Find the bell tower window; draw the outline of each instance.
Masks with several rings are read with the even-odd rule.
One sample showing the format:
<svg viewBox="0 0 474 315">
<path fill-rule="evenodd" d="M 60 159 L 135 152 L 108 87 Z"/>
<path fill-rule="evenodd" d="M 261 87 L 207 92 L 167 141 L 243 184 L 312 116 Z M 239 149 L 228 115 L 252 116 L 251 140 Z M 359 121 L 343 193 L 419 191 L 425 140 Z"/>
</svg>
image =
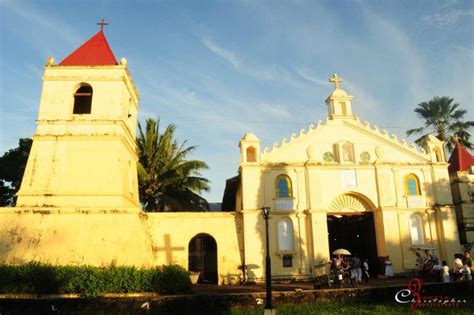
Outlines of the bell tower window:
<svg viewBox="0 0 474 315">
<path fill-rule="evenodd" d="M 92 97 L 93 91 L 91 86 L 87 84 L 82 84 L 77 90 L 74 94 L 74 101 L 73 114 L 90 114 L 91 112 Z"/>
<path fill-rule="evenodd" d="M 248 147 L 246 151 L 247 157 L 247 162 L 256 162 L 256 155 L 255 148 L 253 147 Z"/>
</svg>

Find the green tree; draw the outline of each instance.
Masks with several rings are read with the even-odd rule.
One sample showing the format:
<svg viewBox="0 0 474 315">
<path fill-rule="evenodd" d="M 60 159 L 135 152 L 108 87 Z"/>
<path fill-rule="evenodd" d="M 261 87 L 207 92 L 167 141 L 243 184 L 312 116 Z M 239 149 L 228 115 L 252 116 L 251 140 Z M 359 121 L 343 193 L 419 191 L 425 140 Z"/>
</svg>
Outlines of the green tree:
<svg viewBox="0 0 474 315">
<path fill-rule="evenodd" d="M 0 157 L 0 206 L 15 206 L 16 202 L 16 194 L 19 190 L 25 169 L 32 144 L 32 140 L 28 138 L 21 138 L 19 141 L 19 145 L 17 148 L 9 150 Z"/>
<path fill-rule="evenodd" d="M 179 145 L 174 137 L 176 126 L 172 124 L 168 125 L 163 133 L 160 133 L 160 120 L 147 119 L 145 133 L 139 123 L 139 134 L 137 140 L 137 145 L 139 160 L 138 166 L 139 188 L 140 201 L 145 211 L 175 211 L 208 210 L 209 206 L 207 201 L 199 195 L 203 191 L 209 191 L 209 181 L 201 176 L 200 171 L 209 168 L 205 162 L 197 160 L 187 160 L 186 156 L 195 150 L 196 146 L 185 147 L 186 141 Z"/>
<path fill-rule="evenodd" d="M 417 114 L 418 117 L 424 120 L 424 126 L 419 128 L 410 129 L 405 133 L 408 135 L 426 133 L 414 141 L 420 145 L 425 137 L 430 133 L 434 132 L 437 138 L 446 142 L 448 151 L 451 152 L 455 146 L 456 138 L 457 136 L 462 145 L 469 148 L 473 148 L 473 146 L 469 139 L 471 135 L 468 131 L 474 125 L 474 121 L 463 121 L 463 118 L 467 111 L 464 109 L 459 109 L 459 104 L 454 102 L 453 98 L 445 96 L 443 97 L 434 97 L 429 101 L 420 103 L 414 110 Z"/>
</svg>

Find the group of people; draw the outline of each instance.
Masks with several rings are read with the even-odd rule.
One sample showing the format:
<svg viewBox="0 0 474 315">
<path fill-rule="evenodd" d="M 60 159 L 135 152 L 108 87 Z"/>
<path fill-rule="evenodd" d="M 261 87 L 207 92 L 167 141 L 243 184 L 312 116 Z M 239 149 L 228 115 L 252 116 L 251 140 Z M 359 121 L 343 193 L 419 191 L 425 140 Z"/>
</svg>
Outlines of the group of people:
<svg viewBox="0 0 474 315">
<path fill-rule="evenodd" d="M 368 282 L 370 277 L 368 260 L 359 258 L 357 254 L 355 254 L 351 257 L 345 257 L 341 255 L 337 255 L 332 259 L 331 264 L 331 272 L 339 282 L 343 281 L 344 277 L 348 278 L 351 284 L 356 283 L 360 283 L 363 281 Z"/>
<path fill-rule="evenodd" d="M 451 270 L 446 261 L 442 261 L 440 265 L 438 259 L 432 255 L 432 254 L 429 250 L 425 250 L 425 257 L 421 257 L 421 252 L 417 249 L 416 254 L 417 260 L 416 264 L 421 277 L 429 279 L 431 275 L 434 276 L 434 280 L 438 280 L 439 278 L 444 282 L 472 281 L 472 272 L 474 272 L 471 255 L 470 255 L 469 251 L 465 251 L 464 254 L 455 254 L 453 267 Z"/>
<path fill-rule="evenodd" d="M 440 265 L 439 259 L 432 254 L 429 250 L 424 250 L 424 257 L 422 257 L 421 250 L 416 250 L 416 265 L 418 270 L 419 276 L 426 280 L 432 280 L 436 281 L 440 280 L 446 282 L 471 281 L 474 270 L 473 261 L 469 251 L 465 251 L 464 254 L 456 254 L 454 257 L 454 263 L 451 269 L 444 260 Z M 341 282 L 348 280 L 351 284 L 355 283 L 368 282 L 370 278 L 368 259 L 361 259 L 356 253 L 352 257 L 340 255 L 336 255 L 330 262 L 331 268 L 331 273 L 335 275 L 336 281 Z M 385 275 L 389 282 L 393 274 L 393 268 L 390 256 L 386 256 L 385 261 Z"/>
<path fill-rule="evenodd" d="M 459 281 L 472 281 L 472 272 L 474 272 L 473 261 L 469 252 L 465 250 L 464 255 L 460 254 L 454 254 L 454 263 L 452 271 L 452 279 L 454 282 Z M 449 273 L 449 267 L 447 266 L 445 261 L 443 261 L 443 282 L 450 282 L 451 279 Z"/>
</svg>

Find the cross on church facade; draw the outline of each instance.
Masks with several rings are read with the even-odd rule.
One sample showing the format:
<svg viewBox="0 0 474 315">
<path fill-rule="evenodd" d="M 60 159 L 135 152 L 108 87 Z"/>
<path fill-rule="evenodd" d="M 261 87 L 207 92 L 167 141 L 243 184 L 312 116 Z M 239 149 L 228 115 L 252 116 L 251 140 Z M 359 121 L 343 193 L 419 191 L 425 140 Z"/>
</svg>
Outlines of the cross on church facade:
<svg viewBox="0 0 474 315">
<path fill-rule="evenodd" d="M 109 23 L 105 22 L 103 18 L 102 18 L 101 22 L 97 23 L 98 26 L 99 24 L 101 28 L 100 31 L 103 31 L 103 29 L 105 25 L 109 25 Z"/>
<path fill-rule="evenodd" d="M 329 79 L 330 82 L 334 83 L 335 87 L 335 89 L 339 89 L 340 83 L 341 81 L 342 83 L 342 77 L 339 77 L 336 73 L 330 78 Z"/>
</svg>

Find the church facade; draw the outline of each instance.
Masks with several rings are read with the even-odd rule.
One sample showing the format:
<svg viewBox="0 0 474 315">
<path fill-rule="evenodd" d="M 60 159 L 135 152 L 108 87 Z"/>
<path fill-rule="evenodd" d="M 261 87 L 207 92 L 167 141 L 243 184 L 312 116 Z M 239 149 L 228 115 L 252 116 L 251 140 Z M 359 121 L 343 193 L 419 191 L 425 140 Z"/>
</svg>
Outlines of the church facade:
<svg viewBox="0 0 474 315">
<path fill-rule="evenodd" d="M 274 239 L 272 266 L 281 275 L 303 276 L 323 272 L 325 263 L 330 257 L 330 253 L 339 248 L 344 248 L 368 260 L 376 271 L 379 265 L 379 257 L 390 256 L 396 273 L 416 268 L 415 250 L 428 249 L 442 259 L 448 261 L 461 250 L 455 221 L 456 217 L 450 191 L 447 164 L 442 142 L 433 136 L 428 137 L 423 148 L 419 148 L 382 131 L 366 122 L 361 122 L 352 111 L 352 97 L 340 88 L 340 78 L 335 74 L 330 80 L 335 83 L 335 89 L 326 99 L 328 114 L 325 123 L 321 121 L 269 148 L 260 149 L 260 141 L 254 134 L 248 133 L 240 140 L 241 156 L 239 184 L 236 190 L 236 210 L 243 214 L 245 247 L 246 253 L 253 252 L 254 261 L 247 259 L 250 263 L 261 264 L 258 252 L 263 245 L 261 238 L 255 240 L 253 227 L 262 226 L 260 208 L 269 206 L 273 217 L 270 232 Z"/>
<path fill-rule="evenodd" d="M 396 273 L 415 268 L 415 249 L 428 248 L 445 261 L 461 251 L 443 143 L 430 136 L 421 150 L 359 119 L 352 111 L 352 97 L 340 88 L 341 80 L 336 74 L 330 79 L 336 87 L 326 100 L 328 115 L 326 121 L 312 125 L 269 149 L 262 149 L 258 138 L 249 132 L 240 140 L 241 162 L 238 176 L 227 182 L 224 204 L 232 208 L 230 212 L 146 213 L 140 210 L 136 169 L 137 157 L 135 143 L 139 95 L 123 58 L 117 62 L 102 30 L 57 65 L 51 57 L 45 65 L 38 121 L 33 144 L 15 208 L 0 208 L 0 263 L 15 264 L 37 261 L 56 264 L 129 265 L 148 267 L 177 263 L 192 271 L 199 272 L 202 281 L 223 284 L 245 281 L 262 281 L 265 273 L 265 224 L 261 208 L 270 208 L 269 235 L 272 275 L 275 279 L 308 278 L 322 274 L 333 250 L 342 247 L 370 260 L 373 267 L 377 266 L 379 257 L 390 255 Z"/>
</svg>

